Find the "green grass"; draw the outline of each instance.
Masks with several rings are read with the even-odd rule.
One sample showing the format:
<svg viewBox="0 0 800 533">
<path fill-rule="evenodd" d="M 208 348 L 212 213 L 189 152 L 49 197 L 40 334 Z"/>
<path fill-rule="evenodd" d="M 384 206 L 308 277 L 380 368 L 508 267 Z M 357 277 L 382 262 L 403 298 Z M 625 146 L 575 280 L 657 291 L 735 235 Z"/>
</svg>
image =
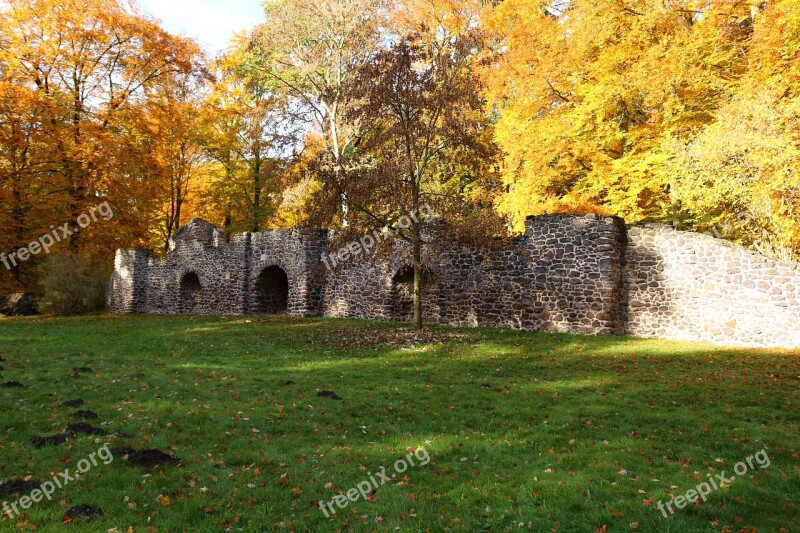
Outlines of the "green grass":
<svg viewBox="0 0 800 533">
<path fill-rule="evenodd" d="M 436 328 L 441 343 L 394 342 L 414 333 L 397 324 L 320 319 L 124 316 L 105 315 L 64 319 L 41 318 L 0 320 L 0 355 L 6 358 L 2 381 L 22 381 L 26 389 L 0 389 L 0 480 L 30 476 L 43 481 L 49 472 L 71 467 L 110 440 L 114 446 L 156 447 L 182 458 L 182 467 L 135 468 L 118 457 L 55 493 L 54 501 L 35 504 L 12 522 L 0 522 L 0 531 L 32 523 L 40 531 L 61 531 L 65 506 L 88 503 L 102 508 L 106 516 L 76 528 L 83 530 L 186 531 L 510 531 L 591 531 L 606 526 L 611 531 L 736 531 L 753 527 L 763 531 L 799 531 L 800 363 L 798 352 L 737 350 L 682 343 L 611 337 L 603 338 L 501 330 Z M 327 520 L 315 503 L 352 488 L 383 466 L 391 473 L 395 462 L 417 446 L 425 446 L 431 463 L 414 467 L 377 490 L 372 501 L 357 500 Z M 710 494 L 707 502 L 686 507 L 665 520 L 655 505 L 693 488 L 710 473 L 732 472 L 734 464 L 766 447 L 771 463 Z M 34 448 L 27 442 L 32 435 L 56 433 L 72 420 L 59 401 L 81 397 L 112 437 L 83 436 L 57 447 Z M 319 389 L 334 390 L 343 401 L 316 397 Z M 73 377 L 72 367 L 90 366 L 96 374 Z"/>
</svg>

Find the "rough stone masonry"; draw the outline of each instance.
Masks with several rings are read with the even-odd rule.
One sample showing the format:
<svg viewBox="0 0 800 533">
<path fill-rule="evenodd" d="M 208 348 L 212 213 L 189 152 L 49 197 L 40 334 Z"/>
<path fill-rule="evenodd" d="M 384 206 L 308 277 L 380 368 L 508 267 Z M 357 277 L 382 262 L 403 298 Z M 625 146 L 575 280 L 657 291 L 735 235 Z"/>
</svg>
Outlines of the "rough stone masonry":
<svg viewBox="0 0 800 533">
<path fill-rule="evenodd" d="M 424 314 L 426 321 L 457 326 L 484 326 L 608 335 L 619 334 L 759 347 L 800 347 L 800 263 L 781 263 L 759 255 L 737 245 L 705 235 L 678 231 L 666 225 L 625 225 L 620 218 L 591 215 L 544 215 L 527 219 L 526 232 L 501 251 L 461 250 L 424 252 Z M 107 292 L 107 309 L 119 313 L 185 313 L 233 315 L 286 312 L 292 316 L 328 316 L 402 320 L 411 319 L 412 278 L 407 249 L 398 245 L 390 260 L 364 254 L 337 269 L 329 270 L 322 264 L 333 234 L 325 230 L 280 230 L 234 235 L 227 243 L 221 229 L 196 218 L 177 232 L 166 255 L 157 257 L 149 249 L 118 250 Z"/>
</svg>

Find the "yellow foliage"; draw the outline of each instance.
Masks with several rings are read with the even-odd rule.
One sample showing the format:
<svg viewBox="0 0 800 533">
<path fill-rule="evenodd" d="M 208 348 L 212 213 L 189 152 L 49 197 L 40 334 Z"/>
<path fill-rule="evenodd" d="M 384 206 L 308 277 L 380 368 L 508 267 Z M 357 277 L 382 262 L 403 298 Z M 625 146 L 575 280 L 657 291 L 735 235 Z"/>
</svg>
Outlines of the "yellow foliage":
<svg viewBox="0 0 800 533">
<path fill-rule="evenodd" d="M 736 0 L 678 0 L 666 2 L 604 0 L 559 2 L 569 7 L 559 13 L 534 0 L 507 0 L 487 9 L 484 18 L 492 37 L 492 59 L 483 70 L 487 96 L 498 116 L 497 138 L 506 155 L 504 180 L 508 190 L 497 206 L 520 224 L 527 214 L 563 211 L 567 205 L 581 210 L 606 212 L 625 217 L 628 221 L 661 220 L 688 223 L 689 228 L 702 229 L 745 211 L 753 214 L 729 236 L 758 247 L 769 240 L 772 255 L 792 255 L 797 243 L 797 118 L 800 77 L 800 13 L 794 1 L 760 2 Z"/>
</svg>

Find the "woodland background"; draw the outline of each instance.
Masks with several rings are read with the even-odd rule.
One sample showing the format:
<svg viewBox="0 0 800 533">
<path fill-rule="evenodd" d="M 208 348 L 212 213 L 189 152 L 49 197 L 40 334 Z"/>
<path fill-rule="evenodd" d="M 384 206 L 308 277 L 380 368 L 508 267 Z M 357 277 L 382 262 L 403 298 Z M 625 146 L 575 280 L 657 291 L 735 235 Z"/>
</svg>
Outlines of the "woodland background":
<svg viewBox="0 0 800 533">
<path fill-rule="evenodd" d="M 798 260 L 800 249 L 800 129 L 800 13 L 795 0 L 557 0 L 553 3 L 531 0 L 282 0 L 265 2 L 267 23 L 234 38 L 225 56 L 208 58 L 192 39 L 169 34 L 134 5 L 111 0 L 0 0 L 0 250 L 8 254 L 108 200 L 115 218 L 96 222 L 57 247 L 10 270 L 0 267 L 0 296 L 14 290 L 33 290 L 52 302 L 69 286 L 79 288 L 87 306 L 99 301 L 115 249 L 143 246 L 163 251 L 174 232 L 192 217 L 201 216 L 230 233 L 299 226 L 333 227 L 351 231 L 388 224 L 424 203 L 459 230 L 494 236 L 519 231 L 527 214 L 590 212 L 622 216 L 629 222 L 657 221 L 730 239 L 773 257 Z"/>
</svg>

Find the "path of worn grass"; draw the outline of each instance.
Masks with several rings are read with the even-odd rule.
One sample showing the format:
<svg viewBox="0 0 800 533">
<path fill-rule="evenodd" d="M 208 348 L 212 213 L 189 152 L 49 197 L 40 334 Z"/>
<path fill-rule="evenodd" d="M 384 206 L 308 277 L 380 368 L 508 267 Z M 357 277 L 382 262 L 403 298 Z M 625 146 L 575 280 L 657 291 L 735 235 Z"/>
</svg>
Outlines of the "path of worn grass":
<svg viewBox="0 0 800 533">
<path fill-rule="evenodd" d="M 797 457 L 800 442 L 800 359 L 797 352 L 729 350 L 680 343 L 491 330 L 437 330 L 434 336 L 446 342 L 429 344 L 406 341 L 408 329 L 392 324 L 320 319 L 118 316 L 0 320 L 2 381 L 22 381 L 26 389 L 0 389 L 0 480 L 30 476 L 41 481 L 51 472 L 71 467 L 110 439 L 114 446 L 162 449 L 184 460 L 181 467 L 135 468 L 118 457 L 109 465 L 100 465 L 11 522 L 0 523 L 2 531 L 31 524 L 44 531 L 59 531 L 66 506 L 96 504 L 106 516 L 74 529 L 127 531 L 294 531 L 484 531 L 589 531 L 606 526 L 611 531 L 800 530 L 800 462 Z M 734 464 L 766 447 L 772 463 L 711 494 L 707 502 L 677 511 L 673 518 L 664 520 L 654 504 L 691 489 L 709 473 L 731 472 Z M 384 465 L 391 473 L 393 463 L 421 445 L 430 453 L 431 463 L 413 467 L 363 501 L 352 502 L 334 518 L 326 518 L 316 505 L 355 486 Z M 82 436 L 59 446 L 36 449 L 27 443 L 31 436 L 60 432 L 73 409 L 58 407 L 60 401 L 80 397 L 101 416 L 94 423 L 116 436 Z M 315 396 L 319 389 L 336 391 L 342 401 Z M 72 367 L 89 367 L 95 372 L 75 377 Z"/>
</svg>

